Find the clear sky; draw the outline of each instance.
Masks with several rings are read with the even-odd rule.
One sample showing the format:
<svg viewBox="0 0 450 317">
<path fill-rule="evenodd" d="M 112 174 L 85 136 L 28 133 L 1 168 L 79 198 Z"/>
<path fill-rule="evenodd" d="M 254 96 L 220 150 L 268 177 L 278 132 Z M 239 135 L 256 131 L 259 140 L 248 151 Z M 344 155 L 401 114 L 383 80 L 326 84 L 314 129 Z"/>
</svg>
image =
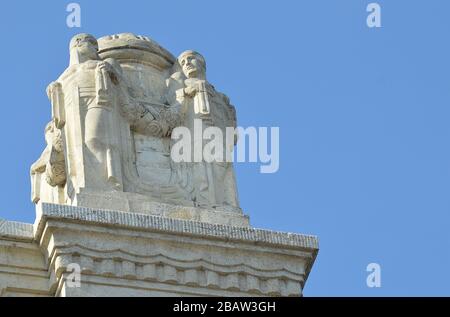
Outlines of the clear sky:
<svg viewBox="0 0 450 317">
<path fill-rule="evenodd" d="M 67 28 L 66 23 L 66 6 L 70 1 L 50 1 L 2 1 L 0 13 L 1 44 L 0 57 L 0 84 L 2 116 L 0 127 L 2 142 L 0 196 L 0 217 L 12 220 L 34 222 L 34 207 L 30 201 L 29 167 L 39 156 L 44 147 L 44 127 L 50 118 L 50 105 L 44 89 L 68 66 L 68 42 L 75 33 L 87 32 L 97 36 L 126 32 L 147 35 L 176 55 L 187 49 L 196 49 L 204 55 L 208 64 L 208 79 L 221 91 L 228 95 L 237 109 L 239 126 L 280 126 L 280 170 L 274 174 L 259 174 L 259 164 L 241 163 L 236 165 L 241 205 L 255 227 L 318 235 L 320 240 L 320 252 L 304 291 L 305 296 L 351 295 L 362 296 L 397 295 L 450 295 L 450 18 L 450 0 L 416 0 L 376 1 L 381 5 L 382 28 L 367 28 L 366 21 L 368 0 L 189 1 L 78 1 L 82 10 L 82 28 Z M 381 288 L 368 288 L 366 266 L 372 262 L 381 264 Z"/>
</svg>

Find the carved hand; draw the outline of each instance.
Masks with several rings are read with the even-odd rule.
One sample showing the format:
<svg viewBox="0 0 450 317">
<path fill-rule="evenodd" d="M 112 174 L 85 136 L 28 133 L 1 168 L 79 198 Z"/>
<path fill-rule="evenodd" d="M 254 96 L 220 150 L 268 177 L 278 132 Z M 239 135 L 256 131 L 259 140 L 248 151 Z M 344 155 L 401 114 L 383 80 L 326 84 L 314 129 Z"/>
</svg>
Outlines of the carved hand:
<svg viewBox="0 0 450 317">
<path fill-rule="evenodd" d="M 99 62 L 97 66 L 100 70 L 113 71 L 112 66 L 108 63 L 104 61 L 100 62 Z"/>
<path fill-rule="evenodd" d="M 189 87 L 184 88 L 184 93 L 189 97 L 194 97 L 195 95 L 198 91 L 197 87 L 191 86 L 187 86 Z"/>
<path fill-rule="evenodd" d="M 51 100 L 51 97 L 53 93 L 53 92 L 57 87 L 59 84 L 57 82 L 53 82 L 51 83 L 47 86 L 46 93 L 47 91 L 47 95 Z"/>
</svg>

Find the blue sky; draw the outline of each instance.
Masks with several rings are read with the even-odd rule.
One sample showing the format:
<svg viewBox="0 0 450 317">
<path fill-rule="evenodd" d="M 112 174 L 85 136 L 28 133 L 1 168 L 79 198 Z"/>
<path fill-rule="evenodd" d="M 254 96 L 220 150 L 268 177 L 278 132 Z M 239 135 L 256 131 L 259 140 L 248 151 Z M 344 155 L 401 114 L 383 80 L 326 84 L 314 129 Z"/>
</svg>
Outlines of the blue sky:
<svg viewBox="0 0 450 317">
<path fill-rule="evenodd" d="M 217 88 L 228 95 L 237 109 L 239 126 L 280 126 L 280 170 L 274 174 L 259 174 L 259 164 L 241 163 L 236 165 L 241 205 L 256 227 L 319 235 L 321 250 L 304 291 L 305 296 L 450 295 L 450 21 L 448 17 L 450 2 L 445 0 L 376 1 L 382 6 L 382 28 L 371 29 L 366 26 L 366 5 L 372 1 L 355 0 L 251 1 L 78 1 L 82 9 L 82 27 L 70 29 L 66 25 L 66 6 L 70 1 L 53 1 L 8 1 L 1 4 L 0 25 L 2 36 L 0 90 L 2 94 L 2 116 L 0 128 L 3 143 L 1 161 L 3 169 L 0 185 L 0 217 L 12 220 L 34 222 L 34 207 L 30 201 L 29 167 L 39 156 L 44 146 L 43 130 L 50 117 L 50 106 L 44 89 L 68 66 L 68 42 L 75 33 L 87 32 L 97 36 L 126 32 L 147 35 L 176 55 L 187 49 L 196 49 L 204 55 L 208 64 L 208 78 Z M 365 267 L 372 262 L 381 264 L 382 288 L 367 288 Z"/>
</svg>

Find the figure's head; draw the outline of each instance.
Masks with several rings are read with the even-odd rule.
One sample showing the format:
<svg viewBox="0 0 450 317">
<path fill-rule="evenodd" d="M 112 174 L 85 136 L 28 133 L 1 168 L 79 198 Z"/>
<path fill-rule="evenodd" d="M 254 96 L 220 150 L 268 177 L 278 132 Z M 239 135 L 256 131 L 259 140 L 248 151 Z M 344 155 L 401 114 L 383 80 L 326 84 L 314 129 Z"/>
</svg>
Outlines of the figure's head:
<svg viewBox="0 0 450 317">
<path fill-rule="evenodd" d="M 98 54 L 98 44 L 96 38 L 89 34 L 83 33 L 74 36 L 70 42 L 70 50 L 71 54 L 76 52 L 77 57 L 79 62 L 82 62 L 88 60 L 94 60 L 99 59 Z"/>
<path fill-rule="evenodd" d="M 189 50 L 179 54 L 178 61 L 181 67 L 184 74 L 187 78 L 194 78 L 205 79 L 206 75 L 206 64 L 205 60 L 203 56 L 197 52 Z"/>
</svg>

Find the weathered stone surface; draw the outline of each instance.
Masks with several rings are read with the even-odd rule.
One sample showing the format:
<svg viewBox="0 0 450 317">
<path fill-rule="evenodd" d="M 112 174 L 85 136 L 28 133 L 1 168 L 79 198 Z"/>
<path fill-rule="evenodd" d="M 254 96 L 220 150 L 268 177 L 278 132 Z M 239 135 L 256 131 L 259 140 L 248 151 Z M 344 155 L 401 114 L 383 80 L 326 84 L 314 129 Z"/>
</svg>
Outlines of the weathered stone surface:
<svg viewBox="0 0 450 317">
<path fill-rule="evenodd" d="M 148 215 L 51 204 L 39 203 L 37 207 L 37 218 L 32 231 L 32 226 L 27 224 L 9 225 L 8 233 L 2 232 L 0 242 L 0 295 L 5 296 L 211 296 L 299 296 L 312 266 L 318 250 L 317 237 L 258 229 L 220 225 Z M 74 277 L 70 265 L 79 265 L 81 274 L 81 287 L 72 287 L 68 282 Z"/>
<path fill-rule="evenodd" d="M 209 161 L 205 159 L 182 162 L 175 162 L 169 154 L 173 143 L 171 135 L 175 128 L 183 127 L 190 131 L 195 130 L 197 120 L 203 120 L 202 132 L 213 126 L 223 133 L 227 128 L 236 126 L 236 113 L 227 96 L 217 91 L 206 79 L 206 62 L 198 52 L 185 51 L 177 58 L 149 38 L 126 33 L 96 39 L 89 34 L 78 34 L 70 42 L 70 65 L 57 80 L 49 85 L 47 92 L 52 105 L 52 118 L 45 128 L 46 147 L 38 160 L 31 166 L 32 200 L 36 205 L 36 219 L 34 225 L 0 220 L 0 296 L 300 296 L 318 251 L 318 239 L 313 236 L 251 228 L 248 217 L 240 210 L 233 167 L 230 162 Z M 236 140 L 234 133 L 222 152 L 229 153 Z"/>
<path fill-rule="evenodd" d="M 49 295 L 47 266 L 45 264 L 45 259 L 39 248 L 38 244 L 34 241 L 33 230 L 33 225 L 24 223 L 4 221 L 0 223 L 0 296 L 45 296 Z"/>
<path fill-rule="evenodd" d="M 35 225 L 35 236 L 49 256 L 49 268 L 52 273 L 50 293 L 60 296 L 120 295 L 125 296 L 204 296 L 208 295 L 229 296 L 299 296 L 315 258 L 318 248 L 316 237 L 257 229 L 235 227 L 131 213 L 46 204 L 38 205 L 37 221 Z M 65 283 L 68 273 L 66 268 L 71 263 L 80 263 L 82 275 L 80 288 L 67 287 Z"/>
<path fill-rule="evenodd" d="M 68 206 L 43 203 L 37 206 L 37 212 L 38 218 L 46 219 L 59 218 L 90 222 L 108 225 L 112 225 L 124 227 L 129 227 L 168 232 L 172 232 L 176 234 L 183 234 L 194 235 L 203 237 L 218 238 L 224 239 L 228 241 L 233 240 L 242 240 L 248 243 L 282 245 L 280 246 L 314 249 L 318 249 L 318 239 L 314 236 L 291 233 L 287 233 L 261 229 L 249 228 L 243 228 L 232 226 L 212 224 L 208 223 L 186 220 L 182 220 L 163 217 L 116 211 Z M 41 223 L 37 222 L 34 228 L 39 231 Z"/>
<path fill-rule="evenodd" d="M 31 224 L 2 220 L 0 219 L 0 238 L 6 238 L 18 240 L 33 241 L 33 227 Z"/>
<path fill-rule="evenodd" d="M 70 44 L 70 65 L 57 80 L 49 85 L 47 92 L 52 105 L 52 118 L 45 131 L 47 146 L 39 159 L 31 166 L 32 190 L 32 202 L 42 202 L 147 213 L 154 213 L 154 203 L 179 206 L 168 211 L 169 216 L 219 223 L 249 226 L 248 220 L 243 214 L 239 206 L 234 171 L 231 162 L 208 162 L 204 160 L 193 162 L 174 162 L 169 154 L 174 143 L 171 137 L 174 128 L 185 127 L 193 132 L 195 120 L 203 120 L 203 131 L 211 126 L 218 127 L 225 133 L 225 127 L 236 127 L 236 111 L 225 95 L 217 91 L 206 79 L 206 62 L 200 54 L 190 51 L 183 52 L 178 59 L 152 40 L 146 37 L 125 33 L 101 38 L 97 41 L 93 36 L 86 34 L 75 35 Z M 218 212 L 225 212 L 220 217 L 215 216 Z M 188 207 L 180 212 L 180 206 Z M 231 148 L 227 147 L 223 150 L 230 152 Z M 193 208 L 202 209 L 196 213 Z M 210 210 L 211 217 L 205 215 Z"/>
</svg>

